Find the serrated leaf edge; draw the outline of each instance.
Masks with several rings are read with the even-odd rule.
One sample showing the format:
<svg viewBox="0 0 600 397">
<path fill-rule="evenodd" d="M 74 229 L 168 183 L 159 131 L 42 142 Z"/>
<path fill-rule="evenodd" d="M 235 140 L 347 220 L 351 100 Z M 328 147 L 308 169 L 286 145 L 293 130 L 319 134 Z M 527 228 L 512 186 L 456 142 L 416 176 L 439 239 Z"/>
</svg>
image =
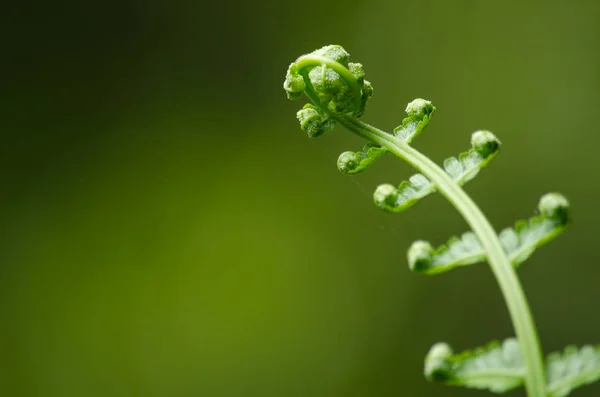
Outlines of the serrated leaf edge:
<svg viewBox="0 0 600 397">
<path fill-rule="evenodd" d="M 548 388 L 547 390 L 549 397 L 566 397 L 573 389 L 593 383 L 600 380 L 600 345 L 586 345 L 579 347 L 570 344 L 561 351 L 554 352 L 547 356 L 546 367 L 547 373 L 549 373 L 550 365 L 557 361 L 561 361 L 568 357 L 569 355 L 574 353 L 578 355 L 582 355 L 585 349 L 591 349 L 596 354 L 598 365 L 594 367 L 588 372 L 580 371 L 577 376 L 563 379 L 557 382 L 548 382 Z"/>
</svg>

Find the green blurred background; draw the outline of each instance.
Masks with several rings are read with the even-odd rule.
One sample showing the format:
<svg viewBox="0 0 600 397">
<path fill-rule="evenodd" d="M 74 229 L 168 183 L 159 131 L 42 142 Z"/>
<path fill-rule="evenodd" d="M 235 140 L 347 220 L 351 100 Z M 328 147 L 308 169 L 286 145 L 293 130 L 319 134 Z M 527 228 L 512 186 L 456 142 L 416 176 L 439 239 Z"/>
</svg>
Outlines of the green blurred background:
<svg viewBox="0 0 600 397">
<path fill-rule="evenodd" d="M 172 397 L 367 396 L 482 396 L 488 393 L 427 384 L 422 375 L 422 359 L 433 342 L 444 340 L 460 350 L 513 335 L 501 295 L 487 266 L 481 265 L 430 278 L 409 273 L 404 253 L 412 241 L 421 237 L 438 244 L 467 229 L 464 222 L 441 196 L 431 197 L 399 216 L 382 213 L 372 204 L 371 193 L 380 182 L 400 183 L 412 170 L 392 157 L 383 159 L 365 174 L 348 178 L 335 169 L 339 152 L 361 148 L 363 142 L 340 128 L 318 140 L 308 140 L 294 117 L 301 103 L 286 101 L 282 86 L 286 68 L 297 56 L 330 43 L 342 44 L 365 69 L 376 90 L 363 119 L 389 131 L 403 120 L 405 104 L 418 96 L 432 100 L 438 110 L 432 123 L 415 145 L 438 162 L 467 148 L 471 131 L 488 128 L 503 140 L 502 154 L 466 188 L 498 229 L 530 216 L 543 192 L 559 190 L 571 200 L 575 220 L 569 233 L 536 253 L 520 271 L 547 352 L 569 344 L 600 343 L 598 234 L 599 222 L 600 1 L 414 1 L 372 0 L 277 2 L 263 0 L 207 3 L 127 0 L 98 2 L 61 1 L 6 4 L 0 16 L 0 134 L 0 395 L 9 397 L 132 396 Z M 574 396 L 599 396 L 599 385 L 577 391 Z"/>
</svg>

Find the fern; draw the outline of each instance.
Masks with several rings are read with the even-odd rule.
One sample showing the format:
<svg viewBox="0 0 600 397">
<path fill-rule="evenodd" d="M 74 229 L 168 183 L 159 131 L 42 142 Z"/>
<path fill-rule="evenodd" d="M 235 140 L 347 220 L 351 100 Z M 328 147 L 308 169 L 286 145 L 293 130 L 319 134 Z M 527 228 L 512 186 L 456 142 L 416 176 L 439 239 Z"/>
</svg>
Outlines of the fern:
<svg viewBox="0 0 600 397">
<path fill-rule="evenodd" d="M 444 169 L 452 179 L 460 185 L 464 184 L 475 177 L 479 171 L 495 157 L 500 147 L 500 142 L 490 131 L 477 131 L 471 136 L 472 148 L 468 151 L 460 154 L 458 158 L 450 157 L 444 161 Z M 382 209 L 389 212 L 401 212 L 413 205 L 422 198 L 436 191 L 436 185 L 421 173 L 413 175 L 408 181 L 403 181 L 397 188 L 389 184 L 380 185 L 376 190 L 374 197 L 375 204 Z"/>
<path fill-rule="evenodd" d="M 479 208 L 461 187 L 475 176 L 499 152 L 500 142 L 490 131 L 478 131 L 473 134 L 469 151 L 445 160 L 442 168 L 410 145 L 430 121 L 435 108 L 429 100 L 417 99 L 408 104 L 406 111 L 408 117 L 390 134 L 360 121 L 373 90 L 361 64 L 350 62 L 350 56 L 341 46 L 331 45 L 301 56 L 289 66 L 283 86 L 289 99 L 294 101 L 306 96 L 310 102 L 297 113 L 301 128 L 311 137 L 318 137 L 340 125 L 369 142 L 360 152 L 344 152 L 338 160 L 338 169 L 347 174 L 355 174 L 367 168 L 384 154 L 391 153 L 414 167 L 419 172 L 397 187 L 389 184 L 379 185 L 374 194 L 375 204 L 386 211 L 400 212 L 435 191 L 442 193 L 464 218 L 472 230 L 436 249 L 424 241 L 416 241 L 408 251 L 409 265 L 413 270 L 428 274 L 440 273 L 456 267 L 487 260 L 497 280 L 507 304 L 517 339 L 509 339 L 501 344 L 496 342 L 476 350 L 454 355 L 447 344 L 436 344 L 426 358 L 425 374 L 428 379 L 449 384 L 490 390 L 499 393 L 524 385 L 529 397 L 564 397 L 575 388 L 600 378 L 599 348 L 567 348 L 563 353 L 550 355 L 547 366 L 542 359 L 541 348 L 534 321 L 515 269 L 538 248 L 564 231 L 568 220 L 568 201 L 558 193 L 545 194 L 538 205 L 539 214 L 527 221 L 521 221 L 497 234 Z"/>
<path fill-rule="evenodd" d="M 566 229 L 568 218 L 567 214 L 568 208 L 568 203 L 565 198 L 555 193 L 551 193 L 542 197 L 538 206 L 539 215 L 526 220 L 518 221 L 513 228 L 507 228 L 501 231 L 498 236 L 504 250 L 512 265 L 517 267 L 532 255 L 535 249 L 548 242 L 559 235 Z M 480 241 L 472 231 L 467 231 L 460 237 L 453 237 L 445 244 L 434 250 L 428 242 L 422 241 L 414 242 L 408 252 L 408 260 L 410 269 L 421 273 L 434 274 L 445 272 L 460 266 L 466 266 L 486 260 L 486 253 Z M 545 205 L 548 200 L 557 200 L 558 207 L 549 208 Z"/>
</svg>

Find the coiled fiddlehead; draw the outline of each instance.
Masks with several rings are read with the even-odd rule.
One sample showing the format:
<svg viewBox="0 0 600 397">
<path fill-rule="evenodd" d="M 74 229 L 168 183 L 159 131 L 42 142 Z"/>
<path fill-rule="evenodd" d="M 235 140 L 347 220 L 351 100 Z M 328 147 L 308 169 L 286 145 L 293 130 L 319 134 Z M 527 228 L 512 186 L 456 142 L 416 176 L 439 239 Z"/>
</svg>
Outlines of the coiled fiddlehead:
<svg viewBox="0 0 600 397">
<path fill-rule="evenodd" d="M 310 137 L 316 137 L 334 128 L 335 123 L 331 115 L 335 114 L 359 117 L 363 114 L 368 100 L 374 91 L 370 83 L 364 79 L 365 73 L 361 64 L 349 62 L 350 56 L 340 45 L 329 45 L 313 52 L 302 56 L 289 66 L 283 86 L 289 99 L 296 100 L 306 95 L 314 105 L 306 107 L 299 111 L 297 116 L 301 123 L 301 128 L 308 133 Z"/>
<path fill-rule="evenodd" d="M 375 191 L 375 203 L 383 209 L 394 212 L 404 209 L 428 194 L 438 192 L 445 196 L 464 218 L 473 231 L 464 234 L 462 240 L 451 240 L 448 245 L 436 250 L 426 241 L 418 241 L 409 249 L 408 258 L 411 268 L 425 273 L 434 274 L 456 266 L 470 264 L 485 258 L 490 265 L 506 301 L 517 338 L 502 345 L 494 344 L 455 357 L 447 344 L 437 344 L 426 359 L 425 374 L 430 380 L 502 392 L 524 384 L 529 397 L 564 396 L 574 388 L 600 378 L 600 362 L 590 348 L 582 349 L 581 354 L 553 355 L 549 367 L 551 384 L 546 383 L 546 367 L 543 362 L 538 335 L 525 295 L 513 266 L 527 259 L 534 250 L 564 230 L 566 225 L 568 204 L 565 198 L 558 194 L 544 195 L 539 204 L 540 215 L 527 222 L 517 222 L 515 229 L 503 232 L 498 236 L 480 209 L 460 186 L 470 180 L 498 153 L 500 142 L 490 131 L 478 131 L 472 135 L 472 149 L 456 158 L 445 160 L 443 168 L 410 146 L 411 142 L 428 124 L 436 108 L 430 102 L 420 98 L 408 104 L 406 111 L 408 116 L 393 133 L 387 133 L 361 121 L 367 102 L 374 90 L 366 79 L 362 65 L 350 62 L 350 55 L 340 46 L 330 45 L 300 57 L 289 66 L 284 85 L 288 98 L 296 100 L 305 96 L 311 101 L 298 114 L 302 129 L 313 138 L 333 129 L 338 123 L 369 142 L 360 152 L 344 152 L 338 160 L 338 167 L 344 174 L 355 174 L 365 169 L 384 153 L 392 153 L 417 169 L 418 173 L 398 187 L 388 184 L 382 185 Z M 560 367 L 572 362 L 586 363 L 586 367 L 573 367 L 561 372 Z"/>
</svg>

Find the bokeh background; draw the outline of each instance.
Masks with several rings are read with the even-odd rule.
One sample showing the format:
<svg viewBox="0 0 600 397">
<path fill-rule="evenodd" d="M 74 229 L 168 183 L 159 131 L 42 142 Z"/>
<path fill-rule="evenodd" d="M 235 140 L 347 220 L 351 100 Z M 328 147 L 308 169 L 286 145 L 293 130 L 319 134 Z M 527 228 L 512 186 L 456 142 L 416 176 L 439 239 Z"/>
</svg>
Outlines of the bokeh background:
<svg viewBox="0 0 600 397">
<path fill-rule="evenodd" d="M 294 115 L 302 103 L 286 101 L 282 86 L 286 68 L 299 55 L 330 43 L 342 44 L 364 67 L 376 90 L 363 119 L 389 131 L 403 120 L 405 104 L 418 96 L 432 100 L 439 111 L 415 145 L 438 162 L 468 148 L 471 131 L 490 128 L 504 143 L 501 155 L 466 187 L 498 230 L 530 215 L 542 193 L 558 189 L 572 202 L 574 221 L 571 231 L 537 252 L 520 271 L 547 352 L 567 344 L 600 343 L 600 263 L 598 259 L 600 144 L 600 1 L 419 1 L 369 0 L 276 2 L 266 0 L 206 2 L 125 0 L 97 2 L 15 2 L 3 6 L 0 22 L 0 395 L 9 397 L 132 396 L 164 397 L 375 396 L 482 396 L 488 393 L 427 384 L 422 375 L 422 359 L 432 343 L 444 340 L 461 350 L 513 335 L 502 297 L 486 264 L 431 278 L 409 273 L 404 254 L 411 241 L 423 237 L 436 245 L 467 229 L 464 222 L 441 196 L 429 197 L 404 214 L 383 214 L 372 203 L 372 190 L 382 182 L 398 183 L 411 174 L 410 168 L 391 157 L 382 159 L 365 174 L 347 178 L 335 169 L 337 154 L 363 146 L 361 141 L 340 128 L 322 138 L 310 141 L 300 129 Z M 579 389 L 574 396 L 598 396 L 599 385 Z"/>
</svg>

